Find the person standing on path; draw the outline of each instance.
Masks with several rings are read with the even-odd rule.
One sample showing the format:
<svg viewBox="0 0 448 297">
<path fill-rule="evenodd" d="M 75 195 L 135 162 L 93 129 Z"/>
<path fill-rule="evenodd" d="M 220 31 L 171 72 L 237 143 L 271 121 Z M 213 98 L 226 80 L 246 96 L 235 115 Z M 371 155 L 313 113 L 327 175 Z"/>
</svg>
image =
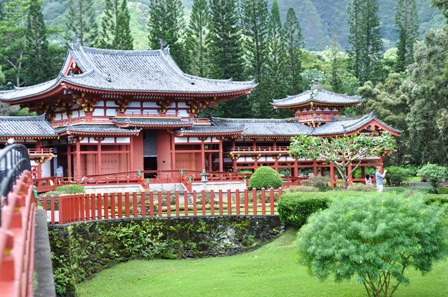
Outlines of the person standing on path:
<svg viewBox="0 0 448 297">
<path fill-rule="evenodd" d="M 383 189 L 384 179 L 386 175 L 387 170 L 383 170 L 385 171 L 382 173 L 381 172 L 381 167 L 379 166 L 377 166 L 377 170 L 375 174 L 376 182 L 376 184 L 378 192 L 383 192 Z"/>
</svg>

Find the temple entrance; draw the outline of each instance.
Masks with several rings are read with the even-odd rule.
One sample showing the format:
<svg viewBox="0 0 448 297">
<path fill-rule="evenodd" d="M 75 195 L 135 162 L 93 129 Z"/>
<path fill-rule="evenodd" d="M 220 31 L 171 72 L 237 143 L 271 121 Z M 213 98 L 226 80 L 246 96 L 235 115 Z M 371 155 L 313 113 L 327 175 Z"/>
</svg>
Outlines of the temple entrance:
<svg viewBox="0 0 448 297">
<path fill-rule="evenodd" d="M 151 170 L 157 170 L 157 157 L 146 157 L 145 155 L 144 160 L 144 170 L 146 171 Z M 148 178 L 155 177 L 156 174 L 145 174 L 145 178 Z"/>
</svg>

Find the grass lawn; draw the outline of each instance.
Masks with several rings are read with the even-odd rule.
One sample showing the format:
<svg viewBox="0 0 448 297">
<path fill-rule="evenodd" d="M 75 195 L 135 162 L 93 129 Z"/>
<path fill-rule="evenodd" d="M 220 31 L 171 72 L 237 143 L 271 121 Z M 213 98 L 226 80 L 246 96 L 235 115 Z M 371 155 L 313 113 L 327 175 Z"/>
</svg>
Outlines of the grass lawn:
<svg viewBox="0 0 448 297">
<path fill-rule="evenodd" d="M 298 264 L 298 259 L 294 245 L 296 231 L 290 229 L 281 237 L 255 251 L 236 256 L 188 260 L 168 260 L 134 261 L 120 264 L 101 272 L 91 280 L 79 284 L 77 288 L 80 297 L 109 297 L 118 296 L 132 297 L 145 296 L 240 296 L 245 297 L 282 296 L 366 296 L 364 287 L 353 280 L 340 283 L 335 283 L 332 278 L 322 283 L 308 274 L 307 268 Z M 394 296 L 421 297 L 448 296 L 448 260 L 436 264 L 431 272 L 423 276 L 412 269 L 408 270 L 411 281 L 409 286 L 400 286 Z"/>
</svg>

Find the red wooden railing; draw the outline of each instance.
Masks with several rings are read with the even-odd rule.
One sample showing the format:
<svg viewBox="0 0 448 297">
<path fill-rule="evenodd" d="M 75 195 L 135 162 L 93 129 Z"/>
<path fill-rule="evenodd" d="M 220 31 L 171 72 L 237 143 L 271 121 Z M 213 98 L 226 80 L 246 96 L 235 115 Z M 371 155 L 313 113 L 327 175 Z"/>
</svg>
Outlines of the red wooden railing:
<svg viewBox="0 0 448 297">
<path fill-rule="evenodd" d="M 233 193 L 229 191 L 191 192 L 185 191 L 147 192 L 88 194 L 82 194 L 60 195 L 57 200 L 54 196 L 47 197 L 43 196 L 42 205 L 49 215 L 51 224 L 63 224 L 75 222 L 120 218 L 168 217 L 188 216 L 241 215 L 274 215 L 276 211 L 276 201 L 282 194 L 282 188 L 276 190 L 272 189 L 258 191 L 254 190 L 250 191 L 246 189 L 242 192 L 237 191 Z"/>
<path fill-rule="evenodd" d="M 33 296 L 32 288 L 33 280 L 32 276 L 34 264 L 34 236 L 35 214 L 36 203 L 34 198 L 32 177 L 30 171 L 24 171 L 16 182 L 12 190 L 8 195 L 8 204 L 2 205 L 2 211 L 0 233 L 0 295 L 11 297 L 24 297 Z"/>
</svg>

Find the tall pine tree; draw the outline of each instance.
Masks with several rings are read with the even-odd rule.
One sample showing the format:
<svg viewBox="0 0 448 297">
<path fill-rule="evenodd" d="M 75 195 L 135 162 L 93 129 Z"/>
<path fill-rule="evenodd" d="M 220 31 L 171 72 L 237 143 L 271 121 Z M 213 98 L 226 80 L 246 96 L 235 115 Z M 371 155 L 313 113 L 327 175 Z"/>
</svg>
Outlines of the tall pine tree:
<svg viewBox="0 0 448 297">
<path fill-rule="evenodd" d="M 25 48 L 26 48 L 24 56 L 24 77 L 26 85 L 32 85 L 46 81 L 53 77 L 49 66 L 49 51 L 47 31 L 46 25 L 45 25 L 42 12 L 42 0 L 30 0 L 29 10 L 27 18 L 26 44 Z"/>
<path fill-rule="evenodd" d="M 106 5 L 103 18 L 102 17 L 101 36 L 98 45 L 101 48 L 125 50 L 133 50 L 133 39 L 130 33 L 130 17 L 127 5 L 127 0 L 121 0 L 121 4 L 119 0 L 106 0 Z"/>
<path fill-rule="evenodd" d="M 238 22 L 237 0 L 211 0 L 209 1 L 212 20 L 211 25 L 211 31 L 208 40 L 210 47 L 211 66 L 212 64 L 211 75 L 214 78 L 224 79 L 231 78 L 237 80 L 244 80 L 244 67 L 242 58 L 243 54 L 241 38 L 241 31 Z M 224 102 L 220 103 L 218 108 L 213 111 L 217 116 L 232 117 L 247 117 L 251 116 L 250 104 L 246 96 L 241 98 L 234 99 L 230 102 Z"/>
<path fill-rule="evenodd" d="M 269 17 L 268 2 L 265 0 L 241 0 L 241 17 L 243 29 L 243 44 L 245 52 L 244 54 L 247 76 L 253 79 L 255 79 L 258 85 L 250 95 L 249 99 L 253 110 L 256 111 L 260 110 L 259 103 L 265 101 L 269 88 L 269 76 L 266 72 L 267 52 L 268 48 L 267 45 L 268 23 Z M 258 112 L 251 115 L 257 117 L 261 116 Z"/>
<path fill-rule="evenodd" d="M 94 1 L 88 0 L 69 0 L 68 5 L 68 11 L 66 15 L 66 23 L 67 29 L 65 37 L 67 41 L 72 41 L 75 36 L 79 40 L 79 44 L 85 46 L 93 46 L 97 45 L 98 41 L 97 41 L 99 33 L 98 25 L 96 21 L 96 15 L 93 6 Z"/>
<path fill-rule="evenodd" d="M 287 58 L 286 54 L 285 39 L 283 27 L 281 21 L 279 8 L 277 0 L 274 0 L 271 10 L 269 19 L 268 42 L 267 62 L 265 66 L 266 70 L 270 77 L 269 79 L 268 92 L 261 102 L 260 101 L 255 112 L 258 117 L 275 117 L 274 111 L 271 104 L 272 99 L 284 98 L 286 94 L 286 85 L 287 79 L 286 62 Z"/>
<path fill-rule="evenodd" d="M 400 72 L 404 71 L 406 67 L 413 62 L 413 47 L 418 37 L 419 22 L 418 17 L 415 0 L 397 0 L 397 5 L 395 18 L 397 27 L 399 32 L 399 39 L 397 45 L 397 60 L 396 71 Z"/>
<path fill-rule="evenodd" d="M 207 77 L 209 72 L 210 66 L 208 60 L 208 49 L 206 45 L 207 36 L 209 33 L 209 28 L 211 19 L 207 3 L 207 0 L 194 0 L 188 28 L 186 34 L 186 39 L 185 44 L 187 55 L 186 71 L 191 74 L 203 77 Z"/>
<path fill-rule="evenodd" d="M 380 30 L 380 21 L 378 15 L 378 8 L 379 10 L 378 0 L 354 0 L 348 7 L 350 31 L 349 42 L 351 47 L 348 51 L 349 55 L 349 62 L 351 70 L 354 76 L 359 80 L 361 84 L 369 80 L 375 83 L 382 80 L 383 76 L 382 69 L 382 54 L 383 48 Z"/>
<path fill-rule="evenodd" d="M 263 66 L 266 62 L 267 44 L 268 22 L 269 17 L 268 4 L 267 0 L 242 0 L 241 2 L 242 20 L 244 36 L 245 42 L 244 40 L 245 58 L 248 64 L 247 71 L 255 78 L 257 82 L 261 83 L 264 77 Z"/>
<path fill-rule="evenodd" d="M 151 0 L 149 7 L 149 19 L 148 23 L 149 35 L 149 45 L 151 49 L 157 49 L 161 47 L 169 46 L 171 55 L 181 69 L 185 69 L 184 55 L 185 55 L 184 51 L 183 36 L 185 28 L 184 11 L 181 0 Z"/>
<path fill-rule="evenodd" d="M 19 0 L 13 0 L 8 2 L 3 2 L 5 5 L 5 12 L 2 20 L 0 18 L 0 64 L 4 67 L 2 67 L 6 82 L 10 82 L 17 86 L 21 86 L 24 84 L 23 71 L 23 61 L 25 50 L 24 43 L 25 45 L 25 39 L 27 14 L 26 2 Z"/>
<path fill-rule="evenodd" d="M 302 49 L 304 45 L 302 33 L 300 24 L 298 20 L 295 12 L 292 7 L 288 9 L 287 14 L 286 21 L 284 25 L 285 44 L 286 50 L 286 62 L 287 94 L 297 94 L 303 91 L 300 87 L 301 83 L 302 61 Z"/>
</svg>

